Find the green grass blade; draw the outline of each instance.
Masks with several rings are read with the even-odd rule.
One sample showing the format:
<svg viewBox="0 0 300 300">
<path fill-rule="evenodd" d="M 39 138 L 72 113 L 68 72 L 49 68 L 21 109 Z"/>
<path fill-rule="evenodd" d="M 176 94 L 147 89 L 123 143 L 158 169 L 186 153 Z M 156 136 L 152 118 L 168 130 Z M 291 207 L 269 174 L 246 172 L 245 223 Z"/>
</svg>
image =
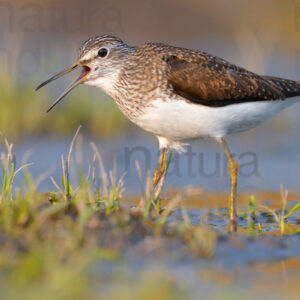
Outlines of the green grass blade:
<svg viewBox="0 0 300 300">
<path fill-rule="evenodd" d="M 294 214 L 294 213 L 300 209 L 300 203 L 296 204 L 289 212 L 290 213 L 287 213 L 284 217 L 284 219 L 286 219 L 290 216 Z"/>
</svg>

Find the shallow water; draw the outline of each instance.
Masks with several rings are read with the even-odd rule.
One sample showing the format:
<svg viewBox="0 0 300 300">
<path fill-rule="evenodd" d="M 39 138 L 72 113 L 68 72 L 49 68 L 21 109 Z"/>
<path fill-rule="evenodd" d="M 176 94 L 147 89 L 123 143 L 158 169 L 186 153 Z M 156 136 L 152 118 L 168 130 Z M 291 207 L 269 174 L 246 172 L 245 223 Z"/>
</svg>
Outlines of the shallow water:
<svg viewBox="0 0 300 300">
<path fill-rule="evenodd" d="M 255 213 L 255 218 L 249 220 L 242 218 L 238 218 L 238 232 L 228 234 L 228 217 L 225 209 L 204 208 L 192 207 L 191 200 L 187 199 L 186 203 L 188 208 L 186 211 L 190 222 L 195 228 L 199 228 L 199 243 L 208 248 L 214 231 L 217 233 L 214 249 L 211 256 L 204 256 L 196 252 L 191 252 L 180 240 L 152 235 L 144 235 L 127 246 L 123 252 L 122 262 L 100 262 L 93 267 L 95 274 L 105 282 L 108 290 L 113 289 L 122 290 L 122 286 L 130 285 L 134 289 L 139 280 L 147 278 L 151 281 L 165 281 L 170 282 L 178 289 L 190 295 L 192 299 L 198 298 L 205 299 L 254 299 L 297 299 L 300 279 L 300 234 L 281 235 L 277 223 L 265 213 Z M 182 210 L 178 208 L 174 210 L 168 218 L 169 225 L 176 224 L 183 221 Z M 290 227 L 296 224 L 295 228 L 299 229 L 300 213 L 296 214 L 287 220 Z M 269 207 L 276 210 L 281 205 L 279 197 L 269 198 Z M 261 230 L 257 227 L 261 222 Z M 115 278 L 112 284 L 110 278 Z"/>
</svg>

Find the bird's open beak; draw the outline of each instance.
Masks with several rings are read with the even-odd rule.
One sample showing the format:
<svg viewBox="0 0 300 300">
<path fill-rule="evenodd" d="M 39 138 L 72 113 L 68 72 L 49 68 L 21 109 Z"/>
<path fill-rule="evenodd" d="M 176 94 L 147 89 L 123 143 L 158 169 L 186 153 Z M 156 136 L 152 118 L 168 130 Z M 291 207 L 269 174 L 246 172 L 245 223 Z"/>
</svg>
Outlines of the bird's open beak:
<svg viewBox="0 0 300 300">
<path fill-rule="evenodd" d="M 69 86 L 55 102 L 51 105 L 47 111 L 48 112 L 57 104 L 72 90 L 80 84 L 87 80 L 87 76 L 90 72 L 90 68 L 86 66 L 82 66 L 82 71 L 79 77 Z M 79 66 L 80 66 L 79 62 L 76 62 L 68 68 L 54 76 L 49 79 L 41 84 L 36 88 L 36 91 L 51 82 L 74 70 Z"/>
</svg>

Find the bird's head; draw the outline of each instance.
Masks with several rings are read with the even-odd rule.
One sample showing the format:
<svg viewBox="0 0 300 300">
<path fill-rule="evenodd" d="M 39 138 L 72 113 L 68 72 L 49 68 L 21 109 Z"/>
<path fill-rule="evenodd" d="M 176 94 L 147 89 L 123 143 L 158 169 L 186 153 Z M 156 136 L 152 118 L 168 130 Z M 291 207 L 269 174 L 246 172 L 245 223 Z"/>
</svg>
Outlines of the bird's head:
<svg viewBox="0 0 300 300">
<path fill-rule="evenodd" d="M 80 48 L 78 60 L 72 65 L 63 71 L 52 77 L 38 86 L 36 90 L 72 71 L 80 67 L 82 68 L 81 74 L 70 87 L 66 89 L 64 93 L 55 101 L 47 111 L 48 112 L 57 104 L 72 90 L 80 84 L 84 84 L 96 86 L 102 88 L 105 92 L 109 92 L 113 87 L 114 83 L 122 69 L 122 67 L 128 56 L 133 50 L 134 48 L 128 46 L 120 39 L 116 37 L 108 35 L 104 35 L 91 38 L 82 44 Z"/>
</svg>

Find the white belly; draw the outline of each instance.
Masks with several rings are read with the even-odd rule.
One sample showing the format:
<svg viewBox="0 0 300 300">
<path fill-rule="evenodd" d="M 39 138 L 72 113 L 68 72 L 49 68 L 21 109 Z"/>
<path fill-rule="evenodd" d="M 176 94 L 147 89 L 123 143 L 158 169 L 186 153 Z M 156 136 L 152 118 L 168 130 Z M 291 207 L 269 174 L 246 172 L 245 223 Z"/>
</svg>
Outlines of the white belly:
<svg viewBox="0 0 300 300">
<path fill-rule="evenodd" d="M 245 131 L 253 128 L 263 123 L 287 107 L 297 102 L 300 98 L 293 98 L 282 101 L 281 100 L 271 101 L 260 101 L 235 104 L 222 107 L 209 107 L 198 104 L 192 104 L 182 100 L 171 100 L 167 101 L 157 100 L 153 101 L 152 106 L 145 109 L 143 113 L 134 122 L 145 130 L 172 141 L 182 141 L 192 139 L 210 137 L 214 138 L 219 137 L 223 137 L 229 134 Z"/>
</svg>

